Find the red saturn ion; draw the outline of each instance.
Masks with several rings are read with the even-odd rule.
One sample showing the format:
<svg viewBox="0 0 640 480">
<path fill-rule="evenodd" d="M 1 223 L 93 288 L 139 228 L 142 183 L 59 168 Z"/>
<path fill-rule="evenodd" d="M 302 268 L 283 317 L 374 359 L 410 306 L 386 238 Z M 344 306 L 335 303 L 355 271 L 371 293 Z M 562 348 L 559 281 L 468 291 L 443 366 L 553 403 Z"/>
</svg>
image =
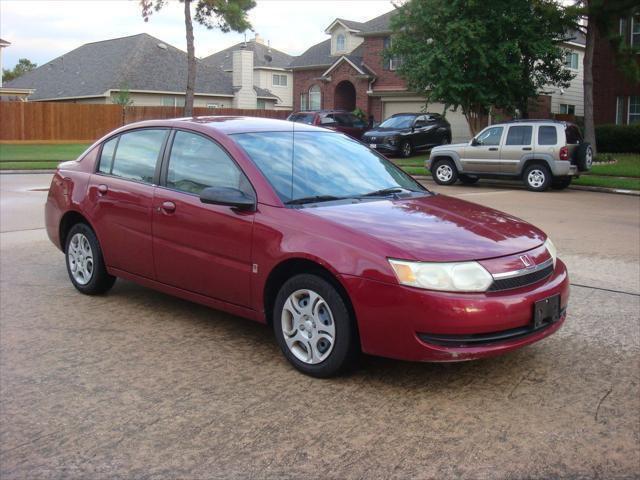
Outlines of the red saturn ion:
<svg viewBox="0 0 640 480">
<path fill-rule="evenodd" d="M 565 319 L 569 292 L 568 272 L 544 232 L 518 218 L 468 202 L 432 193 L 375 151 L 343 134 L 287 121 L 237 117 L 214 117 L 141 122 L 123 127 L 98 140 L 78 160 L 62 163 L 53 177 L 46 205 L 46 226 L 51 241 L 65 253 L 69 279 L 84 294 L 101 294 L 110 289 L 118 277 L 272 326 L 284 356 L 300 371 L 318 377 L 333 376 L 354 361 L 359 352 L 412 361 L 461 361 L 501 354 L 538 341 L 556 332 Z"/>
</svg>

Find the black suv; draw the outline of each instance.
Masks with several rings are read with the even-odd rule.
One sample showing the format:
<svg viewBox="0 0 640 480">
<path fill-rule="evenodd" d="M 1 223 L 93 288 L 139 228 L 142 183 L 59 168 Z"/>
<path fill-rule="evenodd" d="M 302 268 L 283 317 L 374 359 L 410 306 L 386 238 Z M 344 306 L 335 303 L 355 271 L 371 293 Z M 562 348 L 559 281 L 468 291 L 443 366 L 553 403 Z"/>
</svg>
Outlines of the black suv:
<svg viewBox="0 0 640 480">
<path fill-rule="evenodd" d="M 451 126 L 440 114 L 430 113 L 400 113 L 392 116 L 373 129 L 365 133 L 362 137 L 362 142 L 383 153 L 405 157 L 411 156 L 415 151 L 422 150 L 438 145 L 449 144 L 451 140 Z"/>
</svg>

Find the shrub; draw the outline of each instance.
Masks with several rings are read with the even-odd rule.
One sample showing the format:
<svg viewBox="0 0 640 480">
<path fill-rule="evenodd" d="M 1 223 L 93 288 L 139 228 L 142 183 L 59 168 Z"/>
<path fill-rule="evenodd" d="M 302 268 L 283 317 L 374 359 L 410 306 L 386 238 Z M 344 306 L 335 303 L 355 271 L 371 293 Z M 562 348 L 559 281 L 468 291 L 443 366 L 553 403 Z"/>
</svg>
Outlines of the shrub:
<svg viewBox="0 0 640 480">
<path fill-rule="evenodd" d="M 616 153 L 640 153 L 640 123 L 629 125 L 600 125 L 595 128 L 597 147 L 598 151 Z"/>
</svg>

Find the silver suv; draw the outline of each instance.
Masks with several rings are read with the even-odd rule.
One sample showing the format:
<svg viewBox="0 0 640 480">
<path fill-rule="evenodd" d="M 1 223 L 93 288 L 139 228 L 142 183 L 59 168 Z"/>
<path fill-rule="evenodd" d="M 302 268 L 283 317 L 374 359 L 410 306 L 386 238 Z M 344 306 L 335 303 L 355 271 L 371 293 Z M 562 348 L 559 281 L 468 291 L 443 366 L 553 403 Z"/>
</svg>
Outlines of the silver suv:
<svg viewBox="0 0 640 480">
<path fill-rule="evenodd" d="M 483 178 L 521 179 L 528 189 L 535 191 L 546 191 L 549 187 L 563 189 L 569 186 L 573 177 L 579 177 L 580 172 L 591 170 L 593 158 L 593 152 L 590 144 L 584 142 L 578 127 L 572 123 L 549 120 L 520 120 L 488 126 L 467 143 L 438 146 L 432 149 L 426 167 L 431 171 L 434 181 L 441 185 L 452 185 L 458 180 L 465 184 L 472 184 Z"/>
</svg>

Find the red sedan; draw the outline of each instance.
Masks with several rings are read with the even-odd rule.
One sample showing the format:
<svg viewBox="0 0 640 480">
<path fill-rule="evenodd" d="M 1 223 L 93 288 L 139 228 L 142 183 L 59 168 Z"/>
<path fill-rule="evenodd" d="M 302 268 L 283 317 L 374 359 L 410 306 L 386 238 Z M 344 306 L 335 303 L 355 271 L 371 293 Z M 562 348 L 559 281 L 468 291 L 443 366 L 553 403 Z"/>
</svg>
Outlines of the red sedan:
<svg viewBox="0 0 640 480">
<path fill-rule="evenodd" d="M 272 326 L 285 357 L 302 372 L 319 377 L 334 375 L 349 365 L 360 352 L 414 361 L 460 361 L 500 354 L 540 340 L 558 330 L 565 319 L 569 292 L 567 271 L 550 240 L 537 228 L 508 214 L 430 192 L 378 153 L 342 134 L 292 122 L 236 117 L 212 117 L 135 123 L 112 132 L 91 146 L 78 160 L 61 164 L 54 176 L 45 207 L 48 237 L 64 252 L 70 281 L 83 294 L 100 294 L 108 291 L 119 277 Z"/>
</svg>

